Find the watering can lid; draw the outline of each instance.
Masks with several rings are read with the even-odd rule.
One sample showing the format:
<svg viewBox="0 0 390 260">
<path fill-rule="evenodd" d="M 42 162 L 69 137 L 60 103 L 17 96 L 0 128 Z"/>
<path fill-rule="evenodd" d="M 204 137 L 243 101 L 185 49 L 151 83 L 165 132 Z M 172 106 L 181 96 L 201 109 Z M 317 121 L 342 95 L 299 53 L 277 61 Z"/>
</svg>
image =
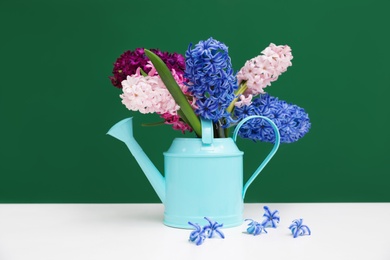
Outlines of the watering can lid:
<svg viewBox="0 0 390 260">
<path fill-rule="evenodd" d="M 218 138 L 214 139 L 213 121 L 201 118 L 202 134 L 202 138 L 176 138 L 167 152 L 164 153 L 165 156 L 185 157 L 190 156 L 196 156 L 200 157 L 205 156 L 221 157 L 230 156 L 242 156 L 243 152 L 239 150 L 232 138 Z"/>
<path fill-rule="evenodd" d="M 164 156 L 184 157 L 193 156 L 221 157 L 230 156 L 242 156 L 243 152 L 239 150 L 236 144 L 232 138 L 219 138 L 213 139 L 213 143 L 206 147 L 201 138 L 175 138 L 172 144 L 166 153 L 164 151 Z"/>
</svg>

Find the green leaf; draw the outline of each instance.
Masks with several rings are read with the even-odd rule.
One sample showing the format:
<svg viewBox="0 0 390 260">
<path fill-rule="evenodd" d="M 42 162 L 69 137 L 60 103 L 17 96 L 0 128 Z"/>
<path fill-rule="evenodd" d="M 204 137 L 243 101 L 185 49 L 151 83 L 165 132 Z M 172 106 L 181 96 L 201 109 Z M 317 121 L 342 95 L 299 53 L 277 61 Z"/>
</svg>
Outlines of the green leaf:
<svg viewBox="0 0 390 260">
<path fill-rule="evenodd" d="M 180 107 L 181 112 L 183 113 L 187 122 L 198 136 L 201 137 L 201 126 L 199 118 L 196 115 L 184 94 L 175 80 L 172 75 L 170 71 L 164 62 L 155 54 L 149 50 L 145 49 L 146 56 L 150 59 L 162 80 L 166 87 L 173 97 L 176 102 Z"/>
<path fill-rule="evenodd" d="M 141 68 L 140 69 L 141 74 L 145 77 L 149 75 Z"/>
</svg>

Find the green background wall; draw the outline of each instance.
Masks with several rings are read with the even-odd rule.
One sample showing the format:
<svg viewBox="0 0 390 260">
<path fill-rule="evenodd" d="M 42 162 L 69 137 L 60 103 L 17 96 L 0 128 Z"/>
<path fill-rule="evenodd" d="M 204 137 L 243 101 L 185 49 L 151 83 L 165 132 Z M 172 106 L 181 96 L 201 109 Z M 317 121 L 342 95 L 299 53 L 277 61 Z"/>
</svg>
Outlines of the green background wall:
<svg viewBox="0 0 390 260">
<path fill-rule="evenodd" d="M 237 71 L 249 59 L 259 54 L 269 43 L 288 44 L 293 50 L 293 65 L 267 90 L 270 94 L 305 108 L 311 117 L 312 127 L 310 133 L 297 143 L 284 145 L 247 192 L 247 202 L 390 202 L 389 131 L 390 67 L 389 2 L 385 0 L 305 0 L 297 1 L 279 0 L 265 1 L 251 0 L 229 1 L 202 0 L 194 1 L 135 1 L 131 0 L 95 1 L 33 1 L 1 0 L 0 5 L 0 116 L 0 202 L 158 202 L 158 199 L 133 158 L 122 143 L 106 135 L 107 129 L 123 118 L 134 116 L 136 138 L 158 168 L 163 169 L 162 152 L 167 150 L 173 138 L 182 136 L 168 127 L 144 128 L 140 123 L 158 121 L 155 115 L 146 116 L 128 111 L 120 102 L 120 91 L 112 86 L 108 78 L 111 74 L 113 62 L 126 50 L 143 47 L 184 54 L 188 44 L 212 37 L 228 45 L 233 65 Z M 240 140 L 237 145 L 245 152 L 245 179 L 255 169 L 265 152 L 272 148 L 269 144 Z"/>
</svg>

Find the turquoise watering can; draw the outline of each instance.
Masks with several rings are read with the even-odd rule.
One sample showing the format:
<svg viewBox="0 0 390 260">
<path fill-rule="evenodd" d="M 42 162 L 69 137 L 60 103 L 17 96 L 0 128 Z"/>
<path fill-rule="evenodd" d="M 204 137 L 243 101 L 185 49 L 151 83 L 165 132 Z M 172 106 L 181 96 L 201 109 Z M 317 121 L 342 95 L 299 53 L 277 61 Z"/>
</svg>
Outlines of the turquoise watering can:
<svg viewBox="0 0 390 260">
<path fill-rule="evenodd" d="M 113 126 L 107 133 L 125 143 L 150 182 L 164 206 L 164 225 L 181 228 L 193 228 L 188 225 L 188 221 L 195 223 L 206 224 L 205 216 L 227 227 L 231 227 L 241 225 L 243 221 L 243 206 L 245 194 L 249 186 L 277 151 L 280 143 L 280 136 L 277 126 L 268 118 L 261 116 L 249 116 L 241 121 L 236 127 L 232 138 L 213 138 L 213 123 L 208 120 L 202 120 L 202 138 L 175 138 L 169 150 L 164 153 L 164 162 L 165 178 L 156 168 L 133 137 L 132 118 L 124 119 Z M 243 152 L 238 149 L 235 143 L 239 129 L 247 121 L 254 118 L 261 118 L 267 121 L 272 127 L 275 133 L 275 143 L 272 150 L 243 186 Z"/>
</svg>

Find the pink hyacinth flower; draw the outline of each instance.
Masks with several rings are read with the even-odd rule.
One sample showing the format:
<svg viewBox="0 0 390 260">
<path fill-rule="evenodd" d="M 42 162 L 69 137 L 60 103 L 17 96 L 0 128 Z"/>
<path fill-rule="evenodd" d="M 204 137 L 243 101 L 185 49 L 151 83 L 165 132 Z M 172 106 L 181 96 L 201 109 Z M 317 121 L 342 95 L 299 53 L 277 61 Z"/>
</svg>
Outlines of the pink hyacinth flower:
<svg viewBox="0 0 390 260">
<path fill-rule="evenodd" d="M 186 80 L 183 73 L 177 73 L 175 69 L 172 69 L 171 72 L 173 77 L 183 92 L 183 93 L 187 93 L 188 92 L 187 89 L 188 88 L 186 84 L 185 85 Z M 144 66 L 151 69 L 150 70 L 148 74 L 148 76 L 158 76 L 158 73 L 153 64 L 150 60 L 149 62 L 148 60 L 147 65 Z M 137 72 L 139 70 L 138 68 Z"/>
<path fill-rule="evenodd" d="M 155 113 L 162 114 L 166 113 L 175 114 L 179 107 L 174 100 L 172 96 L 166 88 L 164 84 L 159 76 L 148 76 L 144 77 L 138 73 L 131 76 L 127 76 L 126 80 L 122 80 L 122 86 L 123 94 L 119 95 L 122 99 L 122 103 L 130 110 L 134 111 L 138 111 L 143 114 L 150 113 Z"/>
<path fill-rule="evenodd" d="M 122 86 L 123 94 L 120 95 L 122 102 L 129 110 L 138 111 L 145 114 L 148 113 L 156 113 L 160 115 L 160 117 L 164 119 L 165 124 L 172 125 L 172 128 L 183 132 L 188 131 L 192 132 L 192 128 L 180 119 L 176 112 L 180 108 L 176 103 L 159 76 L 157 71 L 149 60 L 148 63 L 145 67 L 150 69 L 147 76 L 141 75 L 139 67 L 133 76 L 127 76 L 126 80 L 122 81 Z M 187 92 L 186 80 L 182 73 L 177 73 L 173 68 L 171 71 L 172 75 L 185 95 Z"/>
<path fill-rule="evenodd" d="M 184 122 L 179 119 L 181 118 L 177 115 L 173 115 L 168 113 L 166 113 L 161 115 L 161 117 L 165 120 L 165 124 L 172 125 L 172 127 L 174 130 L 178 130 L 182 131 L 183 135 L 186 131 L 192 132 L 192 128 Z"/>
<path fill-rule="evenodd" d="M 246 97 L 245 95 L 240 95 L 239 98 L 240 101 L 237 101 L 235 104 L 236 107 L 249 106 L 252 102 L 252 96 L 253 98 L 252 94 L 250 94 Z"/>
<path fill-rule="evenodd" d="M 272 43 L 266 49 L 261 52 L 263 54 L 251 59 L 247 61 L 244 66 L 237 74 L 238 83 L 240 84 L 241 82 L 246 81 L 247 89 L 244 93 L 245 96 L 248 96 L 249 94 L 256 95 L 265 93 L 264 89 L 268 86 L 279 77 L 282 73 L 286 71 L 288 67 L 292 65 L 291 61 L 293 57 L 291 53 L 291 48 L 286 45 L 280 45 L 278 46 Z"/>
</svg>

